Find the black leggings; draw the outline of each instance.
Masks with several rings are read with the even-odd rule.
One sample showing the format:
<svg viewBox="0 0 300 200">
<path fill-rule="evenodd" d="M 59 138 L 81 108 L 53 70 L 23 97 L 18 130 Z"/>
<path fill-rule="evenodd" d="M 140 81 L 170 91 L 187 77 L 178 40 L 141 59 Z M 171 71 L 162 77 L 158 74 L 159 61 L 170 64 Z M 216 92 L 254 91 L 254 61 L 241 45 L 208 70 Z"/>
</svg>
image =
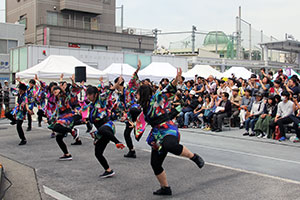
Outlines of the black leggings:
<svg viewBox="0 0 300 200">
<path fill-rule="evenodd" d="M 106 159 L 103 155 L 105 149 L 107 145 L 110 141 L 114 142 L 116 144 L 121 142 L 114 136 L 113 130 L 110 127 L 106 126 L 101 126 L 98 130 L 98 135 L 99 133 L 102 137 L 95 143 L 95 155 L 98 160 L 104 169 L 107 170 L 109 167 L 108 163 Z"/>
<path fill-rule="evenodd" d="M 124 131 L 124 136 L 126 143 L 127 147 L 131 150 L 133 149 L 133 143 L 130 135 L 133 129 L 133 128 L 128 127 L 131 125 L 127 122 L 126 123 L 126 127 Z"/>
<path fill-rule="evenodd" d="M 47 116 L 45 115 L 43 110 L 39 109 L 37 113 L 38 117 L 38 123 L 40 124 L 42 122 L 42 118 Z"/>
<path fill-rule="evenodd" d="M 22 128 L 23 120 L 17 120 L 16 122 L 16 126 L 19 137 L 22 141 L 25 141 L 26 140 L 23 129 Z"/>
<path fill-rule="evenodd" d="M 32 119 L 31 115 L 27 112 L 28 126 L 30 128 L 32 128 Z"/>
<path fill-rule="evenodd" d="M 65 135 L 65 134 L 73 132 L 72 131 L 72 129 L 65 127 L 60 124 L 55 124 L 54 128 L 53 126 L 53 131 L 59 133 L 56 135 L 56 139 L 57 143 L 63 152 L 64 154 L 68 154 L 68 150 L 66 145 L 63 140 L 63 139 Z"/>
<path fill-rule="evenodd" d="M 177 137 L 172 135 L 168 135 L 163 138 L 162 147 L 162 148 L 159 153 L 157 150 L 152 149 L 151 156 L 151 165 L 155 175 L 157 176 L 157 175 L 161 174 L 164 170 L 162 166 L 164 160 L 167 155 L 168 152 L 172 153 L 179 156 L 182 152 L 183 151 L 183 147 L 179 142 Z"/>
</svg>

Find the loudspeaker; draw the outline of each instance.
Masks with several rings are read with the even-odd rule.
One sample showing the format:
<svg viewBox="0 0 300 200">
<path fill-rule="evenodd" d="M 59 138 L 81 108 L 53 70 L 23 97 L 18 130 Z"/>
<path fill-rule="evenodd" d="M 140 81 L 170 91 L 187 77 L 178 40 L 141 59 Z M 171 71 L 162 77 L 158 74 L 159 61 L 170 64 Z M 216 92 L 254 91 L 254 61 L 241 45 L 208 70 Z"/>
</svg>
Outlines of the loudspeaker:
<svg viewBox="0 0 300 200">
<path fill-rule="evenodd" d="M 86 67 L 84 66 L 79 66 L 75 67 L 75 82 L 82 82 L 82 81 L 86 82 Z"/>
</svg>

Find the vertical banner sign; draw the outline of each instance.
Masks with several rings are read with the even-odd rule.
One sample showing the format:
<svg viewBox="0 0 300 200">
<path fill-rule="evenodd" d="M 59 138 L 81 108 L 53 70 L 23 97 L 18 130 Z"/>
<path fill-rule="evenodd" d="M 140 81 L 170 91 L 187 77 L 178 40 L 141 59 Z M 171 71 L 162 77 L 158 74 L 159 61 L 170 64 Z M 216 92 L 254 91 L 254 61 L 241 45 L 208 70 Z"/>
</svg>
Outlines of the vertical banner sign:
<svg viewBox="0 0 300 200">
<path fill-rule="evenodd" d="M 44 37 L 43 42 L 44 45 L 49 45 L 50 41 L 50 29 L 47 27 L 44 28 L 44 32 L 43 39 Z"/>
</svg>

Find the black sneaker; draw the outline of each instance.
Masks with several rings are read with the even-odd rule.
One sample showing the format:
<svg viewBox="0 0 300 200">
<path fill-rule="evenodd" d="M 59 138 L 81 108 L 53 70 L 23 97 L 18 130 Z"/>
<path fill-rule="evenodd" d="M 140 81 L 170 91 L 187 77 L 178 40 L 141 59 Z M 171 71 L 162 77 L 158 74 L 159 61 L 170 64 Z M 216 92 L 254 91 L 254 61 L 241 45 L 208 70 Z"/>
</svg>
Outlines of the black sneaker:
<svg viewBox="0 0 300 200">
<path fill-rule="evenodd" d="M 124 157 L 131 158 L 136 158 L 136 152 L 134 151 L 129 151 L 128 153 L 124 155 Z"/>
<path fill-rule="evenodd" d="M 72 159 L 72 155 L 64 155 L 58 159 L 61 161 L 73 160 Z"/>
<path fill-rule="evenodd" d="M 242 135 L 244 136 L 248 136 L 249 134 L 249 132 L 246 132 Z"/>
<path fill-rule="evenodd" d="M 32 129 L 33 128 L 29 127 L 25 130 L 27 131 L 31 131 Z"/>
<path fill-rule="evenodd" d="M 199 168 L 202 168 L 204 166 L 205 162 L 199 155 L 195 153 L 194 155 L 195 156 L 190 159 L 195 162 Z"/>
<path fill-rule="evenodd" d="M 15 125 L 16 123 L 16 121 L 12 121 L 11 123 L 10 121 L 10 125 Z"/>
<path fill-rule="evenodd" d="M 81 140 L 77 140 L 73 143 L 70 144 L 72 145 L 82 145 L 82 141 Z"/>
<path fill-rule="evenodd" d="M 19 146 L 24 145 L 28 142 L 25 140 L 23 140 L 18 144 L 21 145 Z"/>
<path fill-rule="evenodd" d="M 172 195 L 172 191 L 170 187 L 161 187 L 160 189 L 154 192 L 153 191 L 153 195 Z"/>
<path fill-rule="evenodd" d="M 222 129 L 218 129 L 214 132 L 222 132 Z"/>
<path fill-rule="evenodd" d="M 38 123 L 38 127 L 41 127 L 42 126 L 41 123 Z"/>
<path fill-rule="evenodd" d="M 257 136 L 256 135 L 253 131 L 252 133 L 248 135 L 251 137 Z"/>
<path fill-rule="evenodd" d="M 111 177 L 116 174 L 115 173 L 112 169 L 110 172 L 106 171 L 101 175 L 100 174 L 100 178 L 106 178 Z"/>
</svg>

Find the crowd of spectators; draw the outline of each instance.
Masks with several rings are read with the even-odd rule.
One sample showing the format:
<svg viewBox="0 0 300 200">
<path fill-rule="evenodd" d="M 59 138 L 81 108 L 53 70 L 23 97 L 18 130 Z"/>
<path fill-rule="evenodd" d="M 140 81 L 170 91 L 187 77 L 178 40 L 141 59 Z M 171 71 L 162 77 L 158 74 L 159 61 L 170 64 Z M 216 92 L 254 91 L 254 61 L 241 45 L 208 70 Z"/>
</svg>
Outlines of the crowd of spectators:
<svg viewBox="0 0 300 200">
<path fill-rule="evenodd" d="M 296 136 L 290 137 L 290 141 L 298 142 L 300 135 L 300 111 L 299 97 L 300 89 L 298 76 L 294 75 L 290 77 L 285 76 L 282 69 L 278 70 L 278 75 L 274 78 L 272 72 L 267 73 L 263 67 L 258 74 L 252 74 L 248 80 L 234 76 L 227 78 L 215 79 L 212 74 L 207 79 L 196 75 L 194 80 L 185 80 L 184 76 L 176 89 L 178 90 L 172 103 L 172 119 L 177 122 L 180 128 L 199 128 L 207 131 L 222 132 L 225 120 L 228 126 L 233 127 L 238 127 L 245 130 L 243 136 L 255 136 L 263 138 L 270 138 L 282 141 L 287 140 L 286 131 L 296 133 Z M 162 90 L 168 83 L 169 79 L 163 79 L 157 87 Z"/>
</svg>

